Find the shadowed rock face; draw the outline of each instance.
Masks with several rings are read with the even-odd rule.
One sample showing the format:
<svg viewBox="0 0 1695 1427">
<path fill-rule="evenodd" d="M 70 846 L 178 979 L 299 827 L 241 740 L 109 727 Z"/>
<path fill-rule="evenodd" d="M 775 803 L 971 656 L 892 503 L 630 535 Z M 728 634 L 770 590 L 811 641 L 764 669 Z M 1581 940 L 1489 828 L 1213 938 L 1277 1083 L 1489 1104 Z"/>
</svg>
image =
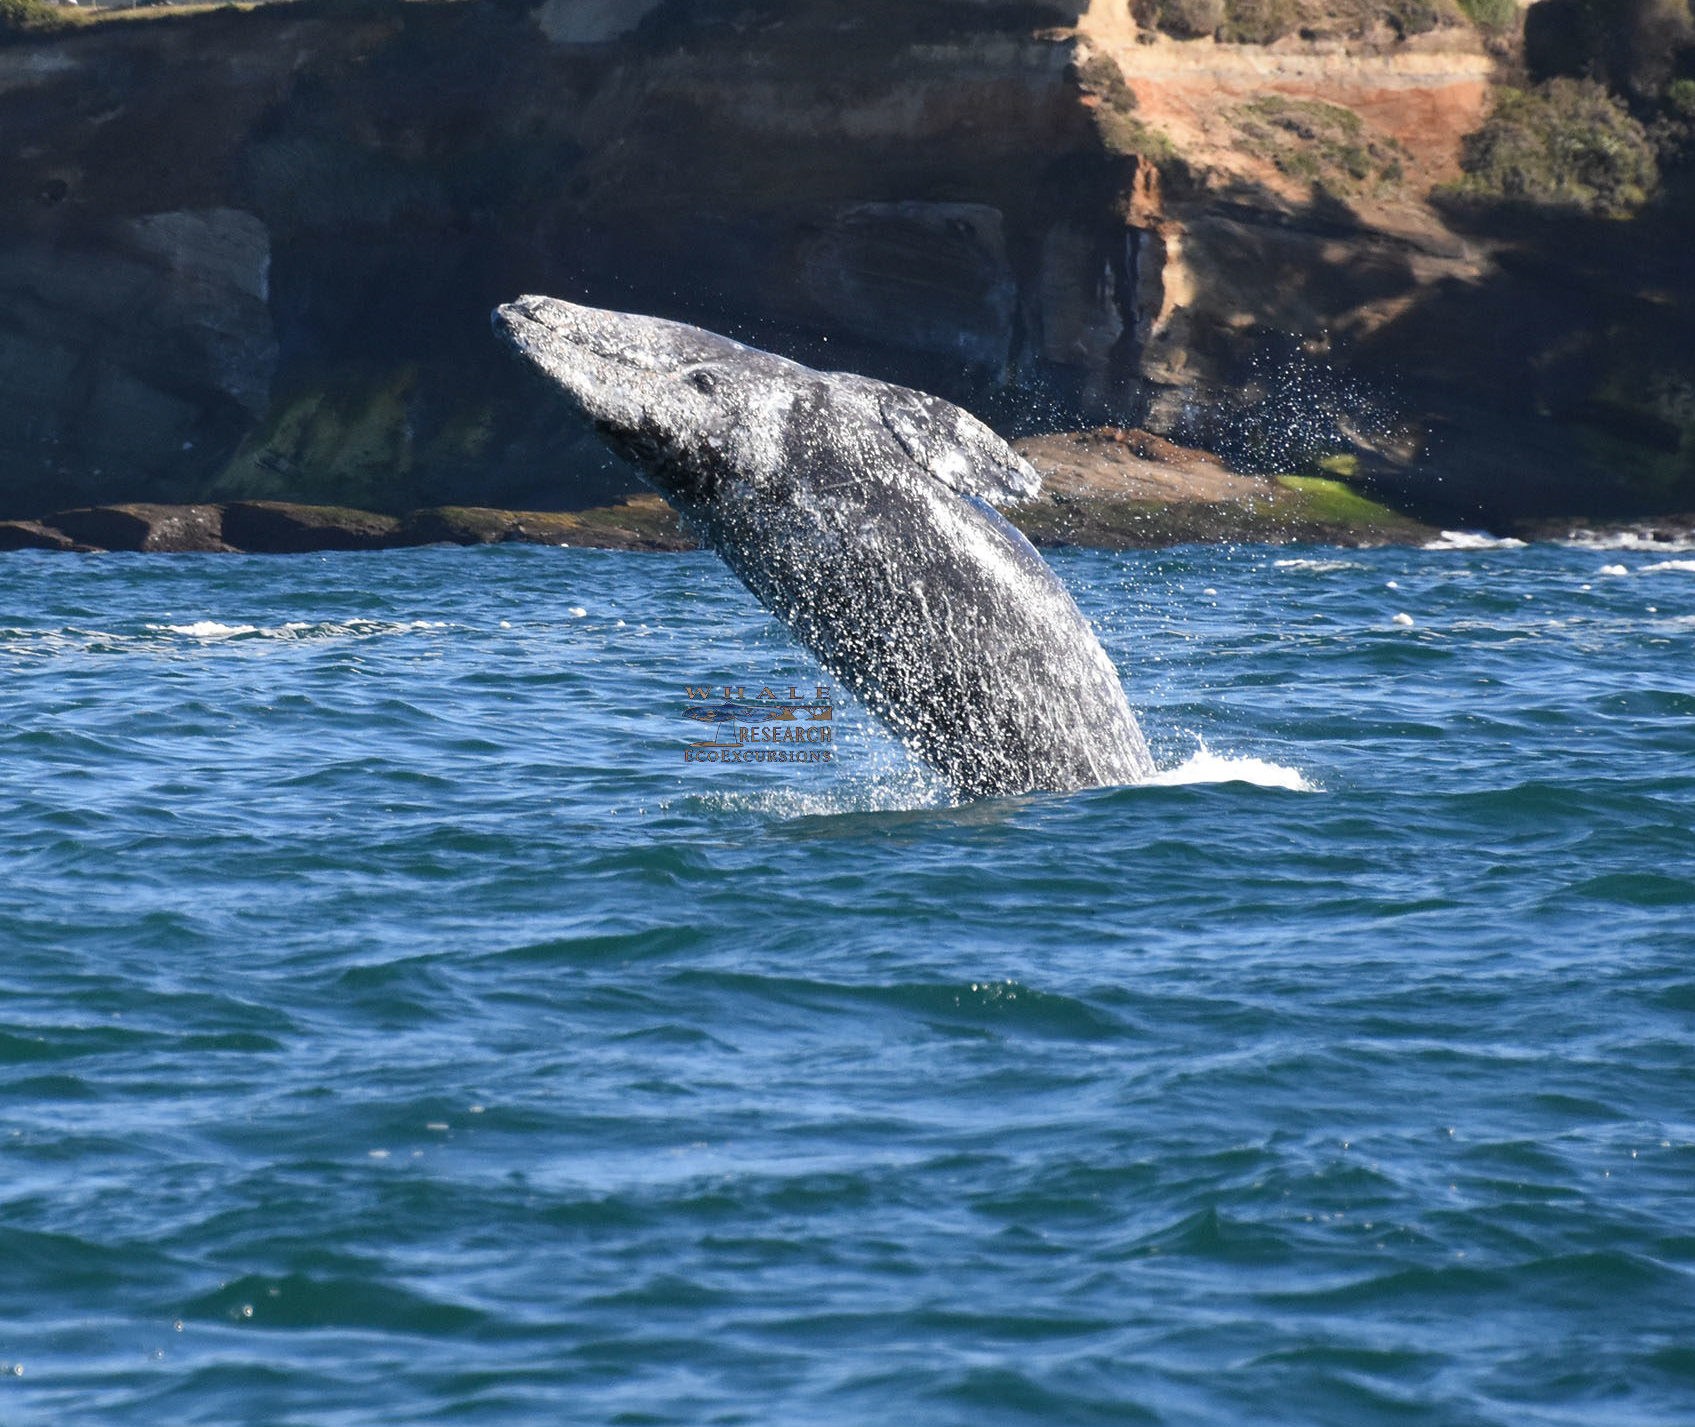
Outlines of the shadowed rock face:
<svg viewBox="0 0 1695 1427">
<path fill-rule="evenodd" d="M 635 488 L 579 419 L 529 400 L 482 339 L 487 310 L 516 291 L 550 291 L 695 322 L 813 364 L 866 372 L 959 401 L 1012 435 L 1079 424 L 1143 425 L 1272 471 L 1291 471 L 1313 444 L 1354 448 L 1364 473 L 1467 515 L 1686 502 L 1695 488 L 1695 370 L 1688 356 L 1695 274 L 1685 215 L 1502 230 L 1430 202 L 1485 107 L 1493 58 L 1456 9 L 1429 35 L 1184 44 L 1135 29 L 1123 0 L 539 0 L 536 4 L 305 1 L 111 24 L 0 47 L 0 518 L 120 501 L 296 501 L 398 512 L 435 505 L 593 509 Z"/>
<path fill-rule="evenodd" d="M 174 506 L 145 503 L 62 511 L 52 516 L 52 526 L 78 544 L 108 550 L 171 553 L 203 551 L 227 551 L 233 548 L 222 539 L 220 508 L 206 505 Z"/>
<path fill-rule="evenodd" d="M 377 3 L 355 7 L 292 5 L 102 26 L 0 52 L 0 516 L 130 499 L 300 501 L 394 511 L 457 503 L 531 509 L 595 507 L 634 488 L 582 428 L 519 397 L 481 334 L 489 307 L 518 290 L 567 291 L 734 329 L 766 344 L 967 396 L 1000 390 L 1017 356 L 1035 251 L 1023 236 L 1030 212 L 1099 209 L 1114 183 L 1066 77 L 1069 49 L 1042 32 L 1077 18 L 1075 5 L 947 0 L 549 1 L 535 6 Z"/>
<path fill-rule="evenodd" d="M 1029 466 L 974 417 L 934 397 L 857 376 L 823 373 L 689 326 L 529 296 L 496 311 L 495 330 L 554 382 L 562 396 L 660 491 L 768 608 L 914 750 L 967 796 L 1135 782 L 1151 772 L 1151 762 L 1113 667 L 1081 613 L 1037 551 L 986 503 L 1032 496 L 1039 485 Z"/>
<path fill-rule="evenodd" d="M 78 547 L 77 542 L 60 530 L 34 521 L 2 521 L 0 525 L 0 551 L 37 550 L 67 551 Z"/>
</svg>

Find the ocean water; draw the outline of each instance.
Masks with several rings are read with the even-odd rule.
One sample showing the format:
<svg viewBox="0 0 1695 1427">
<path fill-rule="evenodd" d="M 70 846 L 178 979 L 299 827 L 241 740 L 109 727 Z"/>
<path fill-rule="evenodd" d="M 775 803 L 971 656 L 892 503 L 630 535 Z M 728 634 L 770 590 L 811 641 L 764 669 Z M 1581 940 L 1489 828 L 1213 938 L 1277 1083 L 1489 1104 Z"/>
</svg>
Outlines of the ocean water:
<svg viewBox="0 0 1695 1427">
<path fill-rule="evenodd" d="M 1117 660 L 1163 770 L 1153 786 L 955 804 L 850 704 L 838 711 L 833 765 L 684 765 L 686 685 L 818 680 L 820 674 L 713 559 L 513 548 L 288 557 L 0 556 L 0 1413 L 4 1424 L 884 1423 L 1688 1424 L 1695 1414 L 1695 556 L 1677 549 L 1524 548 L 1459 539 L 1432 550 L 1204 549 L 1053 556 Z"/>
</svg>

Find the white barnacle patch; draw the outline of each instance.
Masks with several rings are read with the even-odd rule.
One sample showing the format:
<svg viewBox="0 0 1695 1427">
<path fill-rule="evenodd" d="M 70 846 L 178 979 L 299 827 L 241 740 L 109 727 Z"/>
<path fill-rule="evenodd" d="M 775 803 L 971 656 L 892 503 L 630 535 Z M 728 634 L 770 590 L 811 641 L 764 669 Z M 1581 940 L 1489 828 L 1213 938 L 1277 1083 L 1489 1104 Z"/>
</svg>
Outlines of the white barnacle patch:
<svg viewBox="0 0 1695 1427">
<path fill-rule="evenodd" d="M 934 461 L 932 467 L 937 476 L 956 489 L 963 489 L 970 475 L 970 466 L 963 453 L 956 450 L 947 452 Z"/>
</svg>

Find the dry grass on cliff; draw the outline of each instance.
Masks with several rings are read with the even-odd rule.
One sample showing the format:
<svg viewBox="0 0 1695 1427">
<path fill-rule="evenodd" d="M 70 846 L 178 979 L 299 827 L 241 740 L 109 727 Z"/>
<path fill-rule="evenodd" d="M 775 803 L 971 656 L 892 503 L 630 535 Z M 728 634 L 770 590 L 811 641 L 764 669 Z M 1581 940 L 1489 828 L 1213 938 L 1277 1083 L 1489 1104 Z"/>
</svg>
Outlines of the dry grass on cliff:
<svg viewBox="0 0 1695 1427">
<path fill-rule="evenodd" d="M 45 34 L 61 31 L 83 22 L 84 17 L 79 10 L 47 3 L 43 0 L 0 0 L 0 41 L 16 37 Z"/>
<path fill-rule="evenodd" d="M 1369 133 L 1359 115 L 1351 109 L 1317 100 L 1292 99 L 1278 94 L 1265 94 L 1237 107 L 1232 113 L 1242 150 L 1273 164 L 1286 177 L 1320 186 L 1338 195 L 1377 195 L 1401 185 L 1407 152 L 1395 139 Z"/>
<path fill-rule="evenodd" d="M 1517 0 L 1134 0 L 1132 11 L 1138 24 L 1148 30 L 1158 30 L 1180 40 L 1212 36 L 1225 43 L 1269 44 L 1296 32 L 1310 36 L 1394 41 L 1436 30 L 1472 25 L 1496 31 L 1517 22 Z"/>
</svg>

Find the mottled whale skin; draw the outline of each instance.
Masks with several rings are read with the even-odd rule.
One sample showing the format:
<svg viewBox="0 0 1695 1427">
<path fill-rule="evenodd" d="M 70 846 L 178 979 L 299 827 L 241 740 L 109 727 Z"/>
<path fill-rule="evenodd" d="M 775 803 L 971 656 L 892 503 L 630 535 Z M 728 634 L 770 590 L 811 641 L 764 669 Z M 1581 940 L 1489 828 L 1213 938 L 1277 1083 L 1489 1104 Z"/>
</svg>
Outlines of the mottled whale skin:
<svg viewBox="0 0 1695 1427">
<path fill-rule="evenodd" d="M 495 310 L 494 329 L 548 376 L 616 451 L 628 458 L 770 611 L 915 752 L 966 797 L 1135 783 L 1152 772 L 1151 760 L 1112 663 L 1073 600 L 1041 556 L 989 503 L 1033 496 L 1040 486 L 1034 471 L 984 424 L 941 399 L 855 375 L 821 372 L 685 324 L 527 296 Z"/>
</svg>

